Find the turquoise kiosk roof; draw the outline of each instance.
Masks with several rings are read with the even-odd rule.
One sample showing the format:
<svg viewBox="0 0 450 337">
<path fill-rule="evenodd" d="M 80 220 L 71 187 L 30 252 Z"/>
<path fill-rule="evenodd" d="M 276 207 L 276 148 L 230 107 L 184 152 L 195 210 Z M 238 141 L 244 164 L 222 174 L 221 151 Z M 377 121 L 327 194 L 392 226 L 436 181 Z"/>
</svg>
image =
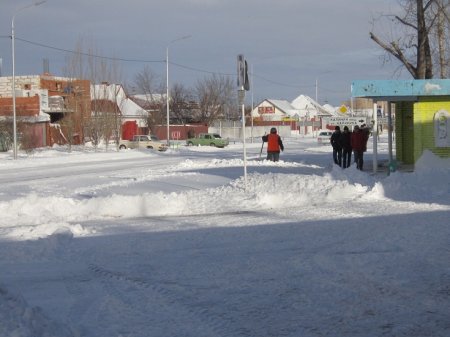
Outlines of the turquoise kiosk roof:
<svg viewBox="0 0 450 337">
<path fill-rule="evenodd" d="M 396 101 L 406 101 L 415 100 L 420 96 L 450 96 L 450 79 L 430 79 L 428 80 L 357 80 L 352 82 L 351 91 L 353 97 L 360 97 L 371 98 L 375 100 Z"/>
</svg>

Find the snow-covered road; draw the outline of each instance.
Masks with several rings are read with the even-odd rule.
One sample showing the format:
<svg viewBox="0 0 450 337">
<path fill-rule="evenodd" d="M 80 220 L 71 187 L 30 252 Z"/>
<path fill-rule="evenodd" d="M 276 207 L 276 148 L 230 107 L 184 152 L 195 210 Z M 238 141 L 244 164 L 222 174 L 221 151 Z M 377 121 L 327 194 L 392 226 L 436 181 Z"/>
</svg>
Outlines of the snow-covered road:
<svg viewBox="0 0 450 337">
<path fill-rule="evenodd" d="M 51 336 L 122 337 L 177 336 L 431 336 L 448 336 L 450 332 L 450 232 L 449 161 L 430 156 L 424 160 L 432 168 L 426 169 L 420 162 L 416 173 L 396 173 L 389 177 L 360 172 L 353 167 L 345 171 L 330 165 L 331 155 L 327 147 L 318 147 L 312 139 L 287 139 L 283 161 L 275 164 L 257 160 L 260 144 L 249 145 L 249 174 L 246 188 L 242 176 L 241 148 L 237 145 L 224 149 L 181 148 L 161 154 L 133 151 L 114 153 L 82 153 L 65 156 L 48 151 L 39 158 L 20 158 L 20 165 L 7 160 L 0 165 L 3 182 L 0 201 L 0 336 L 29 337 Z M 15 168 L 28 176 L 26 183 L 20 185 L 14 177 Z M 59 166 L 65 168 L 47 177 L 47 172 Z M 134 163 L 127 169 L 123 163 Z"/>
</svg>

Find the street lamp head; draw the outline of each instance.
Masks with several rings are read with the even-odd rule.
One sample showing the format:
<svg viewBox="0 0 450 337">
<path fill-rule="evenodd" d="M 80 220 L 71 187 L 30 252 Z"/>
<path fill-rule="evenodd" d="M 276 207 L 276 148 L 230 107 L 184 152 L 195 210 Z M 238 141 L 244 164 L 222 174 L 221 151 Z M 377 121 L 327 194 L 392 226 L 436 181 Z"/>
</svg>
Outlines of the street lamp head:
<svg viewBox="0 0 450 337">
<path fill-rule="evenodd" d="M 18 9 L 17 9 L 15 13 L 12 17 L 12 26 L 13 28 L 14 24 L 16 14 L 17 14 L 23 10 L 27 9 L 34 6 L 38 6 L 46 2 L 46 0 L 42 0 L 40 1 L 36 1 L 32 3 Z"/>
<path fill-rule="evenodd" d="M 187 36 L 183 36 L 175 39 L 171 41 L 170 40 L 170 44 L 175 42 L 178 41 L 190 38 L 191 37 L 193 36 L 190 35 L 185 35 Z"/>
</svg>

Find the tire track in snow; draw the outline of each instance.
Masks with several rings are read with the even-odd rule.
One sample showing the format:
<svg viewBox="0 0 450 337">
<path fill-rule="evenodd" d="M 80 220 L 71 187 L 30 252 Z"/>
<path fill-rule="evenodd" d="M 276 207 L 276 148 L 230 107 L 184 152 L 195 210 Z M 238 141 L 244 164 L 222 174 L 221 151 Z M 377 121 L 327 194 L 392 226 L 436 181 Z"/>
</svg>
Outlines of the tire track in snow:
<svg viewBox="0 0 450 337">
<path fill-rule="evenodd" d="M 192 335 L 198 337 L 202 336 L 209 337 L 217 337 L 236 336 L 235 334 L 226 332 L 228 326 L 227 322 L 214 317 L 208 313 L 207 308 L 196 308 L 185 304 L 179 301 L 174 293 L 168 289 L 162 286 L 143 279 L 131 277 L 120 272 L 111 271 L 96 265 L 90 263 L 89 269 L 104 279 L 130 285 L 142 289 L 148 290 L 149 292 L 140 293 L 141 301 L 154 304 L 155 301 L 160 304 L 171 317 L 177 317 L 177 321 L 181 319 L 190 323 L 193 331 L 186 331 L 184 327 L 180 326 L 186 336 Z M 130 301 L 126 293 L 122 291 L 112 282 L 107 282 L 104 285 L 107 292 L 120 299 L 126 306 L 131 315 L 135 316 L 139 314 L 142 315 L 144 320 L 148 320 L 148 313 L 142 312 L 136 308 L 136 304 Z M 173 326 L 180 325 L 179 322 L 172 322 Z"/>
</svg>

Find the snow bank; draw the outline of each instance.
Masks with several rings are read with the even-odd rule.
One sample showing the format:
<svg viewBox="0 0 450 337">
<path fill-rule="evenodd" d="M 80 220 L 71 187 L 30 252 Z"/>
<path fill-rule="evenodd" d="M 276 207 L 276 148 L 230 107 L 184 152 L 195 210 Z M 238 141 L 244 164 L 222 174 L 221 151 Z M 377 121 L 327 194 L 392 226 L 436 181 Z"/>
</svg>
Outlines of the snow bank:
<svg viewBox="0 0 450 337">
<path fill-rule="evenodd" d="M 446 158 L 441 158 L 426 150 L 416 164 L 414 172 L 406 173 L 396 172 L 392 174 L 381 183 L 384 190 L 384 195 L 389 198 L 400 200 L 406 199 L 419 202 L 432 202 L 444 204 L 450 204 L 450 159 Z"/>
<path fill-rule="evenodd" d="M 324 204 L 337 205 L 353 200 L 371 201 L 389 198 L 397 200 L 422 201 L 450 204 L 450 184 L 448 178 L 450 171 L 449 159 L 442 159 L 427 151 L 417 164 L 415 172 L 411 173 L 397 172 L 386 178 L 378 181 L 372 176 L 358 170 L 353 166 L 344 171 L 335 165 L 331 171 L 322 176 L 314 175 L 288 174 L 273 173 L 265 174 L 256 173 L 248 176 L 247 187 L 242 177 L 233 181 L 228 185 L 200 191 L 195 190 L 173 193 L 145 193 L 137 195 L 112 195 L 79 200 L 72 198 L 53 196 L 40 196 L 33 194 L 7 202 L 0 202 L 0 213 L 4 215 L 0 220 L 0 226 L 7 226 L 10 222 L 19 225 L 11 235 L 18 235 L 17 231 L 25 230 L 22 226 L 30 227 L 26 230 L 40 232 L 39 226 L 45 226 L 45 235 L 50 235 L 63 225 L 75 235 L 88 235 L 93 233 L 81 227 L 70 224 L 78 221 L 95 220 L 106 218 L 129 218 L 155 216 L 173 216 L 210 214 L 219 212 L 246 211 L 295 207 Z M 201 164 L 187 160 L 179 164 L 180 168 L 200 168 L 240 166 L 242 161 L 238 159 L 215 159 L 209 162 Z M 301 166 L 301 163 L 268 163 L 255 161 L 255 165 Z"/>
<path fill-rule="evenodd" d="M 270 174 L 249 174 L 246 189 L 243 178 L 237 179 L 226 186 L 199 191 L 195 190 L 176 193 L 146 193 L 131 196 L 119 195 L 113 195 L 105 197 L 95 197 L 83 200 L 52 196 L 40 196 L 33 194 L 8 202 L 0 202 L 0 213 L 5 214 L 0 220 L 0 226 L 5 226 L 9 223 L 30 227 L 30 230 L 37 230 L 36 226 L 45 225 L 47 232 L 55 230 L 63 223 L 77 235 L 91 234 L 81 228 L 68 225 L 66 223 L 106 218 L 126 218 L 156 216 L 174 216 L 236 211 L 249 211 L 270 208 L 277 208 L 296 207 L 309 204 L 336 203 L 359 198 L 369 190 L 370 186 L 352 182 L 342 179 L 335 179 L 331 173 L 324 176 L 268 173 Z M 48 226 L 53 223 L 58 226 Z"/>
</svg>

